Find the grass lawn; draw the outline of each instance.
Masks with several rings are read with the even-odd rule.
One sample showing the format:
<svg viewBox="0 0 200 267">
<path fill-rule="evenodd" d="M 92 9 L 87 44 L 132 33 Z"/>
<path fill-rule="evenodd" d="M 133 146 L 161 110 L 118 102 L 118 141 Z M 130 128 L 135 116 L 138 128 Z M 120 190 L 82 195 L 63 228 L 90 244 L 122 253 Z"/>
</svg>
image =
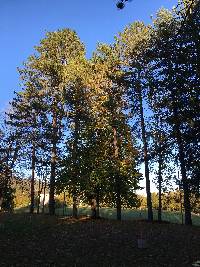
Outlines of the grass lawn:
<svg viewBox="0 0 200 267">
<path fill-rule="evenodd" d="M 147 218 L 147 210 L 135 210 L 125 209 L 127 210 L 122 210 L 122 220 L 148 219 Z M 180 212 L 175 212 L 163 211 L 162 214 L 162 219 L 165 221 L 169 221 L 169 222 L 181 224 L 182 222 L 182 217 Z M 100 216 L 104 218 L 111 219 L 116 219 L 116 209 L 110 208 L 101 208 L 100 211 Z M 84 215 L 86 216 L 91 214 L 91 211 L 89 207 L 85 207 L 87 208 L 79 208 L 79 215 Z M 194 215 L 195 214 L 192 215 L 193 225 L 195 225 L 200 226 L 200 216 Z M 64 214 L 70 216 L 72 215 L 72 209 L 73 208 L 69 207 L 64 209 Z M 62 216 L 63 214 L 63 210 L 61 207 L 60 209 L 56 209 L 56 214 Z M 154 211 L 154 219 L 157 220 L 157 211 Z M 184 222 L 184 217 L 183 220 Z"/>
<path fill-rule="evenodd" d="M 70 266 L 110 266 L 147 266 L 151 267 L 164 266 L 168 267 L 172 266 L 176 267 L 181 266 L 191 266 L 195 261 L 200 260 L 200 227 L 165 223 L 160 224 L 156 223 L 148 223 L 144 221 L 130 220 L 119 222 L 115 220 L 100 219 L 95 221 L 85 217 L 75 220 L 68 217 L 51 217 L 47 215 L 9 214 L 3 213 L 0 216 L 0 266 Z M 146 239 L 148 245 L 146 249 L 139 249 L 137 246 L 137 237 L 141 235 Z"/>
</svg>

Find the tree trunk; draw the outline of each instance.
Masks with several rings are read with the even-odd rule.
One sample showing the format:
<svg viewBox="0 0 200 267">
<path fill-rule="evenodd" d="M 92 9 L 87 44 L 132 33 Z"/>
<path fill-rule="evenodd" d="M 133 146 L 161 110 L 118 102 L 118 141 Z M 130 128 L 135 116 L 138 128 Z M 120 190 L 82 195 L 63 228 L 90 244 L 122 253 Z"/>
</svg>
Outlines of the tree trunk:
<svg viewBox="0 0 200 267">
<path fill-rule="evenodd" d="M 72 154 L 73 165 L 74 181 L 73 199 L 73 216 L 74 218 L 78 218 L 77 200 L 77 185 L 79 173 L 78 156 L 78 148 L 79 130 L 80 126 L 79 121 L 79 115 L 76 107 L 76 111 L 74 121 L 75 125 L 73 126 L 75 127 L 74 132 L 74 140 Z"/>
<path fill-rule="evenodd" d="M 66 205 L 66 194 L 64 190 L 63 197 L 63 217 L 65 215 Z"/>
<path fill-rule="evenodd" d="M 152 201 L 151 200 L 150 182 L 149 173 L 149 167 L 148 150 L 146 134 L 145 124 L 143 106 L 142 99 L 142 95 L 141 88 L 138 88 L 139 97 L 140 115 L 140 121 L 142 133 L 142 138 L 144 149 L 143 147 L 144 157 L 145 171 L 146 185 L 147 201 L 148 215 L 148 219 L 149 221 L 153 221 L 153 220 Z"/>
<path fill-rule="evenodd" d="M 115 178 L 117 179 L 116 184 L 117 182 L 117 199 L 116 203 L 117 213 L 117 220 L 121 220 L 121 195 L 120 184 L 119 177 Z"/>
<path fill-rule="evenodd" d="M 182 135 L 179 124 L 178 117 L 178 112 L 176 107 L 174 107 L 173 110 L 174 115 L 175 119 L 175 123 L 174 127 L 177 141 L 178 147 L 178 151 L 180 164 L 182 179 L 184 195 L 184 200 L 185 218 L 185 224 L 188 225 L 192 225 L 191 210 L 190 197 L 190 193 L 187 176 L 186 169 L 185 160 L 184 145 L 183 147 Z"/>
<path fill-rule="evenodd" d="M 183 146 L 181 138 L 180 131 L 179 132 L 177 136 L 177 139 L 179 151 L 179 158 L 181 170 L 182 179 L 184 195 L 184 200 L 185 218 L 185 224 L 188 225 L 192 225 L 191 211 L 190 196 L 190 195 L 187 176 L 186 171 L 185 160 Z"/>
<path fill-rule="evenodd" d="M 99 209 L 100 203 L 100 193 L 99 195 L 100 191 L 99 193 L 99 187 L 97 187 L 96 192 L 96 198 L 97 204 L 96 213 L 96 217 L 99 218 L 100 218 L 100 213 Z"/>
<path fill-rule="evenodd" d="M 40 202 L 41 188 L 41 182 L 39 179 L 39 186 L 38 193 L 38 197 L 37 210 L 37 214 L 41 213 L 40 212 Z"/>
<path fill-rule="evenodd" d="M 35 148 L 35 144 L 33 141 L 32 152 L 32 169 L 31 184 L 31 197 L 30 212 L 32 215 L 34 212 L 34 203 L 35 199 L 34 198 L 35 192 L 34 188 L 35 180 L 35 169 L 36 161 Z"/>
<path fill-rule="evenodd" d="M 185 218 L 185 224 L 188 225 L 192 225 L 191 210 L 190 199 L 190 195 L 188 183 L 186 172 L 186 170 L 184 156 L 182 149 L 182 148 L 179 147 L 179 158 L 181 169 L 182 180 L 183 184 L 184 196 L 184 200 Z"/>
<path fill-rule="evenodd" d="M 114 138 L 113 142 L 114 148 L 115 166 L 116 170 L 115 171 L 115 178 L 116 194 L 116 202 L 117 216 L 117 220 L 121 220 L 121 195 L 120 180 L 118 166 L 118 154 L 117 137 L 117 131 L 116 126 L 113 126 L 113 134 Z"/>
<path fill-rule="evenodd" d="M 159 140 L 159 156 L 158 165 L 159 163 L 158 168 L 158 191 L 159 189 L 158 196 L 159 200 L 158 211 L 158 221 L 161 222 L 162 220 L 162 160 L 161 147 L 161 143 L 160 143 L 161 141 Z"/>
<path fill-rule="evenodd" d="M 52 146 L 51 166 L 50 184 L 49 201 L 49 214 L 51 215 L 55 215 L 55 196 L 54 198 L 55 192 L 55 187 L 56 169 L 56 165 L 57 147 L 57 115 L 54 106 L 53 115 L 52 127 L 53 129 Z"/>
<path fill-rule="evenodd" d="M 42 213 L 44 214 L 45 205 L 46 191 L 46 177 L 44 181 L 43 195 L 42 209 Z"/>
<path fill-rule="evenodd" d="M 73 195 L 73 217 L 77 219 L 78 218 L 78 214 L 77 201 L 77 196 L 75 192 Z"/>
</svg>

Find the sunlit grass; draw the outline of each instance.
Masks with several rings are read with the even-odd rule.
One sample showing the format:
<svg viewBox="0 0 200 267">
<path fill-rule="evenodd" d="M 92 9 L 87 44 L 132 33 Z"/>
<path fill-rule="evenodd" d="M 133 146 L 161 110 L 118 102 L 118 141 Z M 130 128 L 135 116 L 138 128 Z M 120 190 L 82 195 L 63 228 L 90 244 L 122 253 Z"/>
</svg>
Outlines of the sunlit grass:
<svg viewBox="0 0 200 267">
<path fill-rule="evenodd" d="M 147 219 L 147 210 L 137 210 L 125 209 L 127 210 L 122 210 L 122 219 L 125 220 L 143 220 Z M 180 212 L 176 212 L 164 211 L 162 213 L 162 217 L 163 221 L 168 221 L 172 223 L 176 223 L 181 224 L 182 222 L 182 216 Z M 101 208 L 100 211 L 100 216 L 109 219 L 116 219 L 116 210 L 112 208 Z M 63 210 L 63 208 L 56 209 L 56 214 L 59 215 L 64 215 L 71 216 L 72 214 L 72 207 L 68 207 Z M 85 208 L 80 208 L 78 209 L 78 213 L 80 216 L 85 215 L 85 216 L 89 215 L 90 217 L 91 213 L 90 207 L 83 207 Z M 195 225 L 199 225 L 200 227 L 200 216 L 193 214 L 192 216 L 193 224 Z M 154 210 L 154 219 L 156 220 L 158 219 L 156 210 Z M 183 216 L 183 224 L 184 222 L 184 214 Z"/>
<path fill-rule="evenodd" d="M 125 209 L 127 210 L 122 210 L 122 220 L 143 220 L 147 219 L 147 210 L 140 210 L 135 209 L 131 210 L 132 209 Z M 182 224 L 182 216 L 180 212 L 170 211 L 163 211 L 162 214 L 162 220 L 165 221 L 169 221 L 167 222 Z M 111 219 L 116 219 L 116 209 L 112 208 L 108 208 L 102 207 L 104 208 L 100 208 L 100 216 L 104 218 Z M 72 207 L 65 207 L 64 209 L 62 208 L 57 208 L 56 211 L 56 215 L 61 216 L 72 216 Z M 81 216 L 89 216 L 91 215 L 91 211 L 90 207 L 80 207 L 78 210 L 78 215 Z M 200 216 L 193 214 L 192 215 L 193 225 L 195 225 L 200 226 Z M 24 208 L 17 209 L 16 208 L 15 213 L 29 212 L 29 209 L 26 207 L 22 207 Z M 155 209 L 154 212 L 154 220 L 158 219 L 157 211 Z M 45 208 L 45 213 L 48 213 L 48 207 Z M 183 224 L 184 222 L 184 213 L 183 215 Z"/>
</svg>

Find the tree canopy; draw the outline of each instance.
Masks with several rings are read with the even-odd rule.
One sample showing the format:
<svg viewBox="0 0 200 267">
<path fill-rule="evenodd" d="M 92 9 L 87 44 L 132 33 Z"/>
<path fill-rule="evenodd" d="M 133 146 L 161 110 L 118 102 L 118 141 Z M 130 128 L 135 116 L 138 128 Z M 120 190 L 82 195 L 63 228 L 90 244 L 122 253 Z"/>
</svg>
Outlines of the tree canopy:
<svg viewBox="0 0 200 267">
<path fill-rule="evenodd" d="M 76 32 L 68 28 L 48 33 L 35 48 L 35 53 L 30 56 L 19 71 L 22 82 L 21 91 L 16 93 L 0 129 L 1 141 L 0 169 L 1 168 L 0 198 L 12 202 L 11 182 L 13 175 L 17 177 L 20 169 L 29 169 L 31 183 L 30 212 L 34 213 L 36 193 L 35 187 L 38 177 L 37 173 L 46 172 L 46 178 L 43 174 L 43 185 L 47 183 L 49 188 L 49 214 L 55 214 L 55 193 L 68 192 L 73 200 L 73 215 L 77 218 L 77 203 L 80 198 L 88 204 L 93 197 L 97 200 L 97 206 L 108 205 L 117 209 L 117 219 L 121 220 L 121 209 L 127 207 L 132 208 L 140 205 L 136 192 L 140 187 L 141 174 L 139 170 L 140 165 L 144 163 L 144 176 L 146 184 L 148 220 L 153 221 L 153 215 L 150 174 L 152 171 L 156 175 L 155 180 L 159 189 L 159 217 L 161 221 L 162 193 L 171 182 L 177 168 L 181 174 L 181 183 L 184 193 L 185 224 L 191 224 L 191 195 L 199 195 L 200 156 L 199 151 L 200 136 L 199 121 L 199 90 L 200 86 L 199 49 L 199 1 L 183 1 L 175 10 L 171 11 L 163 9 L 159 10 L 151 25 L 146 25 L 142 22 L 137 21 L 129 25 L 115 37 L 114 43 L 110 45 L 100 43 L 90 59 L 86 59 L 84 46 Z M 125 1 L 118 2 L 118 8 L 124 8 Z M 5 195 L 10 192 L 10 198 Z"/>
</svg>

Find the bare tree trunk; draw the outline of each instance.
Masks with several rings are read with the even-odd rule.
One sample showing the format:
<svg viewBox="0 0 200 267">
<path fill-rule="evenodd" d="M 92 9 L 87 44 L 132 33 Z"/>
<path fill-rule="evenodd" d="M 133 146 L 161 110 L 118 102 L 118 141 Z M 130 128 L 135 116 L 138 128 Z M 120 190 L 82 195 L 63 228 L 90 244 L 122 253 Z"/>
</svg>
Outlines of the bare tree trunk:
<svg viewBox="0 0 200 267">
<path fill-rule="evenodd" d="M 142 98 L 142 93 L 140 87 L 138 91 L 139 95 L 139 99 L 140 113 L 140 119 L 142 134 L 143 146 L 144 146 L 143 150 L 144 154 L 145 174 L 146 182 L 147 203 L 148 213 L 148 219 L 149 221 L 153 221 L 153 220 L 152 201 L 151 200 L 150 182 L 149 173 L 149 165 L 148 150 L 146 134 L 145 124 L 143 107 Z"/>
<path fill-rule="evenodd" d="M 188 182 L 186 173 L 186 169 L 185 165 L 184 156 L 182 152 L 182 148 L 179 147 L 179 157 L 181 169 L 182 180 L 183 184 L 184 196 L 184 200 L 185 218 L 185 224 L 188 225 L 192 225 L 191 211 L 190 196 Z"/>
<path fill-rule="evenodd" d="M 76 111 L 74 123 L 75 123 L 74 137 L 74 141 L 72 154 L 74 170 L 73 169 L 74 175 L 74 179 L 75 185 L 74 183 L 73 198 L 73 216 L 74 218 L 78 218 L 77 200 L 77 183 L 79 171 L 78 170 L 78 164 L 77 160 L 78 156 L 78 143 L 79 129 L 80 125 L 79 124 L 78 114 Z"/>
<path fill-rule="evenodd" d="M 182 139 L 182 132 L 181 134 L 178 118 L 179 120 L 177 108 L 175 107 L 174 106 L 173 111 L 175 119 L 175 123 L 174 128 L 176 136 L 176 138 L 178 146 L 178 153 L 180 164 L 182 179 L 184 195 L 184 200 L 185 218 L 185 224 L 188 225 L 192 225 L 191 210 L 190 197 L 190 193 L 187 176 L 186 170 L 185 159 L 184 147 Z"/>
<path fill-rule="evenodd" d="M 54 106 L 53 115 L 52 127 L 53 129 L 52 146 L 51 166 L 50 184 L 49 201 L 49 214 L 51 215 L 55 215 L 55 186 L 56 170 L 56 166 L 57 148 L 57 115 Z"/>
<path fill-rule="evenodd" d="M 117 220 L 121 220 L 121 195 L 120 184 L 119 177 L 116 177 L 117 181 L 116 180 L 117 192 L 117 199 L 116 203 L 117 211 Z"/>
<path fill-rule="evenodd" d="M 96 219 L 97 217 L 97 202 L 95 196 L 93 196 L 91 202 L 91 209 L 92 213 L 91 216 L 92 219 Z"/>
<path fill-rule="evenodd" d="M 177 136 L 178 145 L 179 149 L 179 158 L 181 170 L 182 179 L 184 194 L 184 200 L 185 218 L 185 224 L 188 225 L 192 225 L 191 211 L 190 196 L 190 195 L 187 176 L 186 171 L 185 160 L 183 146 L 181 138 L 180 131 Z"/>
<path fill-rule="evenodd" d="M 66 195 L 64 190 L 63 199 L 63 217 L 65 214 L 66 200 Z"/>
<path fill-rule="evenodd" d="M 158 221 L 161 222 L 162 220 L 162 159 L 161 148 L 160 139 L 159 141 L 159 156 L 158 165 L 159 163 L 158 168 L 158 191 L 159 189 L 158 196 L 159 203 L 158 208 Z"/>
<path fill-rule="evenodd" d="M 75 191 L 73 194 L 73 217 L 77 219 L 78 218 L 78 214 L 77 201 L 77 195 Z"/>
<path fill-rule="evenodd" d="M 39 179 L 39 186 L 38 193 L 38 197 L 37 210 L 37 214 L 41 213 L 40 212 L 40 202 L 41 188 L 41 182 Z"/>
<path fill-rule="evenodd" d="M 116 193 L 116 202 L 117 216 L 117 220 L 121 220 L 121 191 L 120 180 L 118 166 L 117 162 L 118 160 L 118 154 L 117 137 L 117 131 L 116 126 L 113 126 L 113 134 L 114 138 L 113 142 L 114 148 L 114 153 L 116 164 L 115 169 L 116 167 L 115 173 L 115 177 Z"/>
<path fill-rule="evenodd" d="M 43 192 L 43 197 L 42 210 L 43 215 L 44 213 L 45 204 L 46 190 L 46 178 L 45 178 Z"/>
<path fill-rule="evenodd" d="M 34 206 L 35 198 L 34 200 L 35 191 L 34 187 L 35 181 L 35 169 L 36 161 L 35 148 L 35 144 L 33 141 L 32 152 L 32 169 L 31 184 L 31 197 L 30 212 L 32 215 L 34 212 Z"/>
<path fill-rule="evenodd" d="M 96 200 L 97 204 L 96 211 L 96 217 L 99 218 L 100 218 L 100 213 L 99 209 L 100 205 L 100 197 L 99 192 L 100 194 L 99 189 L 99 187 L 97 187 L 96 192 Z"/>
</svg>

